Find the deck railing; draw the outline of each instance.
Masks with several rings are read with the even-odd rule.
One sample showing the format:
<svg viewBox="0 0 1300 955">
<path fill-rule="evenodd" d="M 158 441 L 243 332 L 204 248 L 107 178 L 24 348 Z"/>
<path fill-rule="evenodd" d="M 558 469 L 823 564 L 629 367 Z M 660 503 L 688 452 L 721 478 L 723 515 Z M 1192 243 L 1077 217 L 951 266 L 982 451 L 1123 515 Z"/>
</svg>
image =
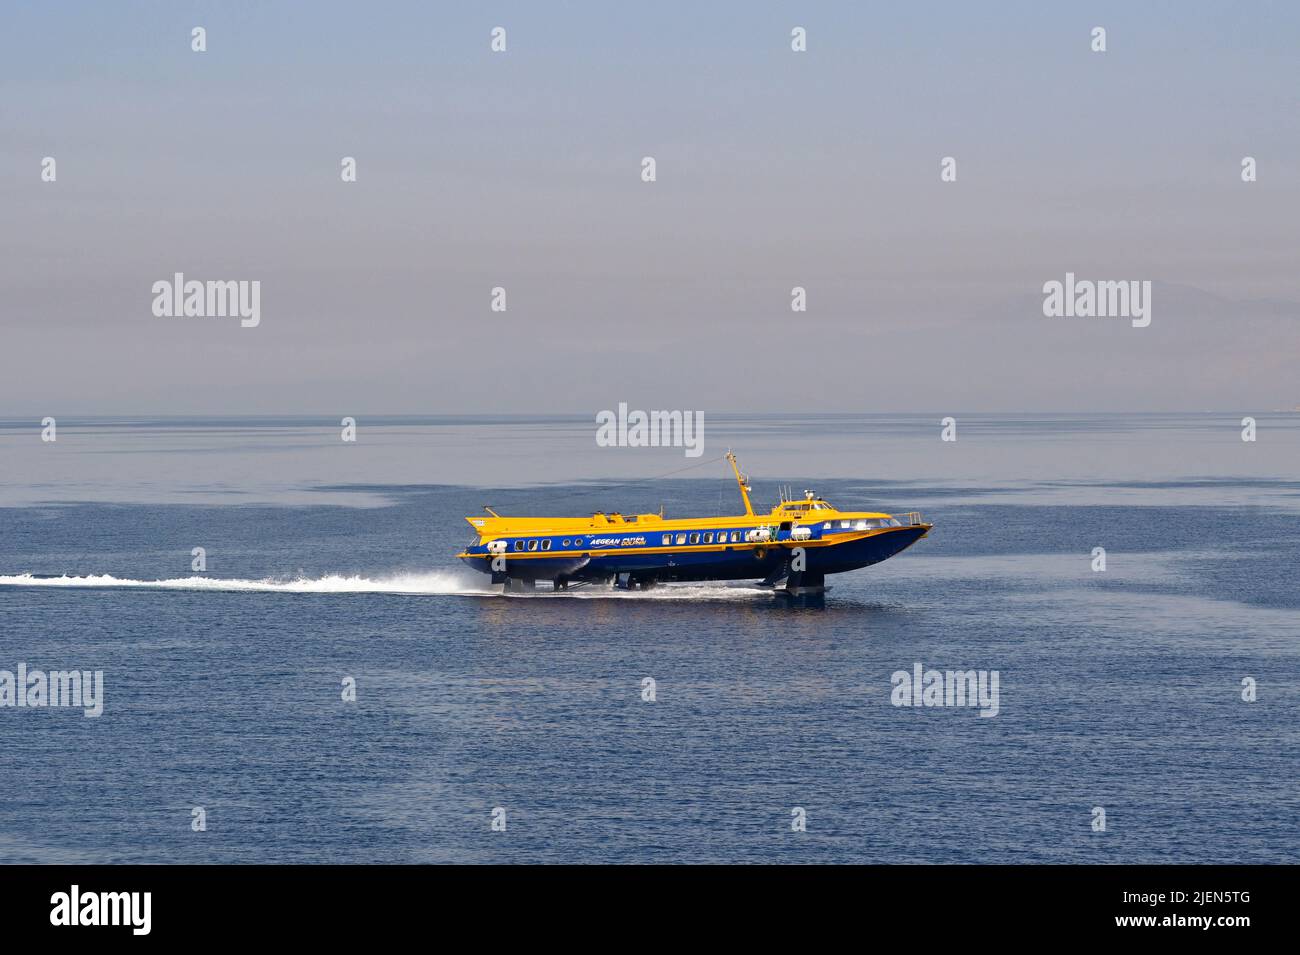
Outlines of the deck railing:
<svg viewBox="0 0 1300 955">
<path fill-rule="evenodd" d="M 917 511 L 912 511 L 904 514 L 905 523 L 910 526 L 923 524 L 921 512 Z"/>
</svg>

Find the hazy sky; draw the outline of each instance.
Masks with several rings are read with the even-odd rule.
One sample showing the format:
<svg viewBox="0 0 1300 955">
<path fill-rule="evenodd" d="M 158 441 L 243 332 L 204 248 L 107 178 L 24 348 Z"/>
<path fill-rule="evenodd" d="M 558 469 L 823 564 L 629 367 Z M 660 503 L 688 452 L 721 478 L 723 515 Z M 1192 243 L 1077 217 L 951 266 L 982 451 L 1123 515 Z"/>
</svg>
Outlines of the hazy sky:
<svg viewBox="0 0 1300 955">
<path fill-rule="evenodd" d="M 1291 2 L 1090 4 L 626 3 L 84 3 L 5 3 L 0 16 L 0 414 L 591 412 L 607 408 L 893 411 L 1222 409 L 1247 412 L 1300 405 L 1300 5 Z M 152 285 L 180 270 L 187 278 L 261 281 L 261 323 L 154 317 Z M 1070 271 L 1083 279 L 1152 281 L 1152 320 L 1044 318 L 1042 284 Z M 340 181 L 341 157 L 357 158 L 358 182 Z M 808 312 L 791 312 L 790 289 L 807 288 Z M 507 28 L 507 53 L 489 50 L 492 27 Z M 1241 182 L 1242 157 L 1256 157 L 1259 181 Z M 791 52 L 792 27 L 807 28 L 808 52 Z M 943 156 L 956 157 L 957 182 L 939 181 Z M 657 182 L 641 182 L 641 157 L 656 157 Z M 492 287 L 507 289 L 507 312 L 489 310 Z M 1107 52 L 1091 52 L 1092 27 L 1107 28 Z M 191 51 L 193 26 L 206 27 L 208 52 Z M 56 158 L 57 181 L 40 180 L 44 156 Z"/>
</svg>

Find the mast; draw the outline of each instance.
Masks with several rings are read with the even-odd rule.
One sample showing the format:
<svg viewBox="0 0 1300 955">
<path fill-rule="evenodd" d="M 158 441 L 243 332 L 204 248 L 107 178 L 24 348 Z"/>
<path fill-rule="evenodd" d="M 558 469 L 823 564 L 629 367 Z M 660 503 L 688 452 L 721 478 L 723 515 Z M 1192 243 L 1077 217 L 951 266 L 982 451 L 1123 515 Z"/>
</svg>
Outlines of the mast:
<svg viewBox="0 0 1300 955">
<path fill-rule="evenodd" d="M 731 465 L 736 478 L 745 508 L 746 514 L 750 516 L 754 515 L 749 496 L 750 487 L 746 476 L 742 475 L 738 468 L 736 457 L 729 448 L 725 455 Z"/>
</svg>

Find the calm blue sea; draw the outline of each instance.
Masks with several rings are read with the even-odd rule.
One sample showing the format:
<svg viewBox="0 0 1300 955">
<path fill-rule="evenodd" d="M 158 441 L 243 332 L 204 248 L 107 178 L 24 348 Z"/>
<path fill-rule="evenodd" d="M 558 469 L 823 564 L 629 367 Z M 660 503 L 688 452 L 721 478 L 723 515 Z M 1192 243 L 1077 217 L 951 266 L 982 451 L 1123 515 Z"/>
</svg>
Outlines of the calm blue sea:
<svg viewBox="0 0 1300 955">
<path fill-rule="evenodd" d="M 39 421 L 0 421 L 0 668 L 103 670 L 103 716 L 68 709 L 0 707 L 0 862 L 1050 862 L 1295 862 L 1300 855 L 1300 587 L 1300 415 L 1258 415 L 1257 441 L 1242 442 L 1240 415 L 958 415 L 958 441 L 940 441 L 940 416 L 727 416 L 707 421 L 705 455 L 687 459 L 680 449 L 596 448 L 589 418 L 358 418 L 358 441 L 341 442 L 339 419 L 59 419 L 56 442 L 41 442 Z M 488 503 L 504 514 L 658 511 L 680 516 L 735 512 L 739 501 L 721 453 L 735 446 L 765 509 L 782 483 L 813 489 L 844 509 L 921 510 L 936 525 L 929 538 L 885 564 L 833 578 L 824 608 L 790 608 L 743 584 L 492 598 L 453 555 L 472 536 L 464 519 Z M 892 706 L 891 674 L 923 668 L 998 671 L 999 711 L 989 719 L 970 708 Z M 193 547 L 206 549 L 207 572 L 191 571 Z M 806 831 L 792 831 L 793 808 L 806 811 Z M 355 679 L 356 702 L 341 699 L 344 679 Z M 1106 548 L 1106 570 L 1093 571 L 1095 547 Z M 195 807 L 204 809 L 207 831 L 192 831 Z M 506 831 L 492 830 L 494 808 L 505 809 Z M 1243 679 L 1255 680 L 1257 700 L 1243 701 Z M 655 701 L 642 700 L 644 679 L 655 680 Z M 640 479 L 698 464 L 668 479 Z"/>
</svg>

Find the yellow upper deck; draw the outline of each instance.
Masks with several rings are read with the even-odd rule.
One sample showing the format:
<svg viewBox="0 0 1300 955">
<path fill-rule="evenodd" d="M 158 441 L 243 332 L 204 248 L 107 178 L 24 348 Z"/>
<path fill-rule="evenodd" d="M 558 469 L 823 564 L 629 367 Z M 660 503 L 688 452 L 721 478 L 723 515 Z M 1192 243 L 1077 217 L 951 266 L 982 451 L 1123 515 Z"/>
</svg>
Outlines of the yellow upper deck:
<svg viewBox="0 0 1300 955">
<path fill-rule="evenodd" d="M 670 519 L 654 513 L 632 515 L 598 512 L 587 517 L 507 517 L 492 515 L 466 518 L 480 536 L 480 543 L 500 537 L 521 536 L 541 536 L 549 534 L 592 534 L 646 530 L 668 531 L 728 527 L 756 527 L 788 521 L 797 524 L 810 524 L 834 520 L 884 519 L 892 516 L 881 512 L 840 511 L 823 500 L 784 501 L 771 509 L 768 515 L 748 514 L 744 515 Z"/>
</svg>

